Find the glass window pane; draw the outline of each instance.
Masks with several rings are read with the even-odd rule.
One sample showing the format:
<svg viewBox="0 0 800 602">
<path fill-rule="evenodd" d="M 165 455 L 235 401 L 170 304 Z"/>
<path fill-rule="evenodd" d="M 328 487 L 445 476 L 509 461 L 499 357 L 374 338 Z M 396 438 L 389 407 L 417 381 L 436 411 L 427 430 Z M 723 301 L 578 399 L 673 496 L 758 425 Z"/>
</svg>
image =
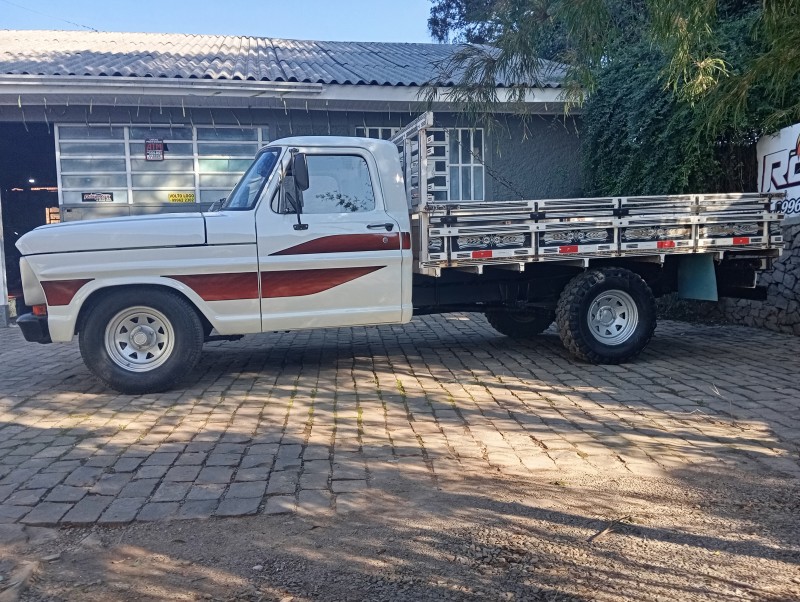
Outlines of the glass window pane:
<svg viewBox="0 0 800 602">
<path fill-rule="evenodd" d="M 199 159 L 199 169 L 201 173 L 232 173 L 241 174 L 245 172 L 253 162 L 249 159 Z"/>
<path fill-rule="evenodd" d="M 449 130 L 449 162 L 452 164 L 457 164 L 459 161 L 458 130 Z"/>
<path fill-rule="evenodd" d="M 368 137 L 366 129 L 363 127 L 359 126 L 355 128 L 355 136 L 358 137 Z"/>
<path fill-rule="evenodd" d="M 261 140 L 265 143 L 271 141 L 270 134 L 270 128 L 268 127 L 265 127 L 261 128 Z"/>
<path fill-rule="evenodd" d="M 473 153 L 475 162 L 483 162 L 483 151 L 482 130 L 478 129 L 473 132 Z"/>
<path fill-rule="evenodd" d="M 180 175 L 164 173 L 166 174 L 132 174 L 132 187 L 141 187 L 166 189 L 183 188 L 194 188 L 195 184 L 193 175 Z"/>
<path fill-rule="evenodd" d="M 93 126 L 59 126 L 59 139 L 64 140 L 101 139 L 115 139 L 122 140 L 124 137 L 124 131 L 123 127 L 117 127 L 103 126 L 99 127 Z"/>
<path fill-rule="evenodd" d="M 483 200 L 483 166 L 473 167 L 473 200 Z"/>
<path fill-rule="evenodd" d="M 257 130 L 249 128 L 197 128 L 197 140 L 239 141 L 257 141 Z"/>
<path fill-rule="evenodd" d="M 73 204 L 94 205 L 98 206 L 111 204 L 112 203 L 98 202 L 82 202 L 82 191 L 62 191 L 64 205 L 65 204 Z M 127 204 L 128 200 L 127 191 L 126 189 L 106 189 L 98 191 L 83 191 L 86 192 L 97 192 L 112 193 L 113 197 L 113 204 L 123 203 Z"/>
<path fill-rule="evenodd" d="M 109 175 L 95 174 L 93 175 L 80 175 L 62 176 L 61 184 L 63 188 L 76 189 L 82 189 L 86 191 L 96 191 L 102 188 L 123 187 L 127 187 L 127 179 L 125 174 Z"/>
<path fill-rule="evenodd" d="M 145 140 L 149 138 L 157 138 L 165 140 L 192 140 L 192 131 L 190 127 L 130 127 L 129 136 L 129 140 Z"/>
<path fill-rule="evenodd" d="M 246 157 L 253 158 L 258 150 L 258 144 L 252 144 L 216 143 L 198 143 L 198 153 L 202 156 L 227 156 Z"/>
<path fill-rule="evenodd" d="M 449 181 L 450 193 L 449 200 L 460 200 L 460 186 L 459 167 L 450 167 L 450 176 Z"/>
<path fill-rule="evenodd" d="M 201 188 L 210 187 L 232 189 L 241 178 L 241 174 L 216 174 L 214 175 L 201 175 L 199 179 L 200 186 Z"/>
<path fill-rule="evenodd" d="M 461 142 L 460 146 L 461 150 L 461 163 L 468 164 L 472 162 L 470 151 L 471 147 L 471 132 L 465 129 L 461 131 Z"/>
<path fill-rule="evenodd" d="M 461 180 L 462 200 L 471 200 L 471 167 L 461 167 Z"/>
<path fill-rule="evenodd" d="M 131 166 L 132 172 L 170 172 L 174 173 L 179 172 L 185 172 L 192 173 L 194 170 L 194 162 L 190 159 L 172 159 L 161 161 L 147 161 L 143 159 L 131 159 Z"/>
<path fill-rule="evenodd" d="M 170 142 L 165 144 L 164 155 L 165 159 L 175 156 L 193 156 L 193 145 L 190 143 L 180 143 Z M 145 158 L 145 148 L 144 143 L 134 142 L 129 143 L 131 157 L 135 157 Z"/>
<path fill-rule="evenodd" d="M 83 173 L 94 172 L 126 172 L 126 167 L 124 159 L 63 159 L 61 162 L 61 169 L 62 173 L 75 172 Z"/>
<path fill-rule="evenodd" d="M 60 150 L 62 155 L 76 155 L 93 157 L 100 156 L 125 156 L 124 143 L 108 142 L 109 143 L 93 142 L 60 142 Z"/>
<path fill-rule="evenodd" d="M 365 160 L 357 156 L 333 155 L 309 155 L 307 158 L 310 186 L 302 195 L 304 213 L 314 214 L 323 213 L 341 213 L 371 211 L 375 209 L 375 200 L 369 170 Z"/>
</svg>

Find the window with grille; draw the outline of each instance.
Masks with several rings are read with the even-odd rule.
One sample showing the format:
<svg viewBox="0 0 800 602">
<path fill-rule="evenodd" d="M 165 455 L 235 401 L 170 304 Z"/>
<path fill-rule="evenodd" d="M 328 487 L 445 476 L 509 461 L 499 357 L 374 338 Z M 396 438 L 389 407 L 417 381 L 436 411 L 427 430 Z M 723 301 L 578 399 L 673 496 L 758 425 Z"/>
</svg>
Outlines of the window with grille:
<svg viewBox="0 0 800 602">
<path fill-rule="evenodd" d="M 360 126 L 355 128 L 355 136 L 360 137 L 387 140 L 391 139 L 401 128 L 396 127 L 362 127 Z"/>
<path fill-rule="evenodd" d="M 484 166 L 483 129 L 473 129 L 459 128 L 447 130 L 449 150 L 448 156 L 449 178 L 449 200 L 455 201 L 470 200 L 484 200 Z"/>
<path fill-rule="evenodd" d="M 249 166 L 259 148 L 269 141 L 269 128 L 260 128 L 185 126 L 99 126 L 56 125 L 55 138 L 58 160 L 58 181 L 62 204 L 80 204 L 88 201 L 133 204 L 167 204 L 177 202 L 210 203 L 226 196 Z M 146 160 L 145 141 L 151 139 L 163 140 L 163 160 Z"/>
</svg>

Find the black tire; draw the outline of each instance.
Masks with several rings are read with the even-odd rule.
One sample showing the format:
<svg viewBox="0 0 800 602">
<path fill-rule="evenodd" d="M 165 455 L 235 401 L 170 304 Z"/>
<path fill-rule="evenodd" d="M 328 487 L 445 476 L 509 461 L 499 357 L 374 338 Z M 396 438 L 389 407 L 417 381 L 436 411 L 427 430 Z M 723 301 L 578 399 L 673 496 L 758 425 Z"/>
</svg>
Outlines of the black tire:
<svg viewBox="0 0 800 602">
<path fill-rule="evenodd" d="M 502 310 L 485 310 L 485 316 L 492 327 L 502 334 L 514 339 L 528 339 L 540 334 L 548 328 L 555 321 L 555 312 L 547 309 L 538 309 L 525 312 L 510 312 Z"/>
<path fill-rule="evenodd" d="M 178 294 L 158 289 L 122 289 L 108 292 L 92 306 L 83 321 L 79 339 L 81 354 L 85 364 L 93 374 L 111 388 L 126 394 L 139 394 L 161 392 L 170 388 L 194 368 L 200 357 L 204 340 L 203 324 L 193 306 Z"/>
<path fill-rule="evenodd" d="M 567 284 L 560 297 L 556 312 L 556 319 L 561 340 L 565 347 L 573 356 L 592 363 L 603 364 L 617 364 L 628 361 L 638 355 L 650 341 L 656 326 L 656 307 L 652 291 L 640 276 L 624 268 L 602 268 L 587 271 L 577 276 Z"/>
</svg>

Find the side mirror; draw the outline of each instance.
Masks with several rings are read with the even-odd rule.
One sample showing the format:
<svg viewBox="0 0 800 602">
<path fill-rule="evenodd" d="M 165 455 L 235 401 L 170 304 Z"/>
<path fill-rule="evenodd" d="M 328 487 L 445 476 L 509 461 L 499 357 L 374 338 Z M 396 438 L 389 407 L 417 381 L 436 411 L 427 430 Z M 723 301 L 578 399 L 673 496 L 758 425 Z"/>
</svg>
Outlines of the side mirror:
<svg viewBox="0 0 800 602">
<path fill-rule="evenodd" d="M 292 173 L 296 186 L 299 191 L 306 191 L 309 187 L 309 178 L 306 157 L 304 153 L 295 153 L 292 157 Z"/>
<path fill-rule="evenodd" d="M 207 211 L 210 212 L 219 212 L 223 205 L 227 199 L 224 197 L 213 202 Z"/>
</svg>

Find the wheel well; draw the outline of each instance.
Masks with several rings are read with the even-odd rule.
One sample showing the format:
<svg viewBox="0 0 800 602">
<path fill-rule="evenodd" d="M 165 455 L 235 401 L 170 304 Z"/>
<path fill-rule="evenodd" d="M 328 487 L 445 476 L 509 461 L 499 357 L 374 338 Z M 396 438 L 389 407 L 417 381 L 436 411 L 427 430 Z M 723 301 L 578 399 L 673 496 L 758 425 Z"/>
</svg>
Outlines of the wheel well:
<svg viewBox="0 0 800 602">
<path fill-rule="evenodd" d="M 213 328 L 210 322 L 196 306 L 193 301 L 180 291 L 170 287 L 148 284 L 146 285 L 122 285 L 105 287 L 92 292 L 83 304 L 80 310 L 76 323 L 74 335 L 80 334 L 82 329 L 84 320 L 94 306 L 110 293 L 122 290 L 134 290 L 139 291 L 148 289 L 155 290 L 166 291 L 181 297 L 187 301 L 194 310 L 203 325 L 205 335 L 208 336 Z"/>
</svg>

